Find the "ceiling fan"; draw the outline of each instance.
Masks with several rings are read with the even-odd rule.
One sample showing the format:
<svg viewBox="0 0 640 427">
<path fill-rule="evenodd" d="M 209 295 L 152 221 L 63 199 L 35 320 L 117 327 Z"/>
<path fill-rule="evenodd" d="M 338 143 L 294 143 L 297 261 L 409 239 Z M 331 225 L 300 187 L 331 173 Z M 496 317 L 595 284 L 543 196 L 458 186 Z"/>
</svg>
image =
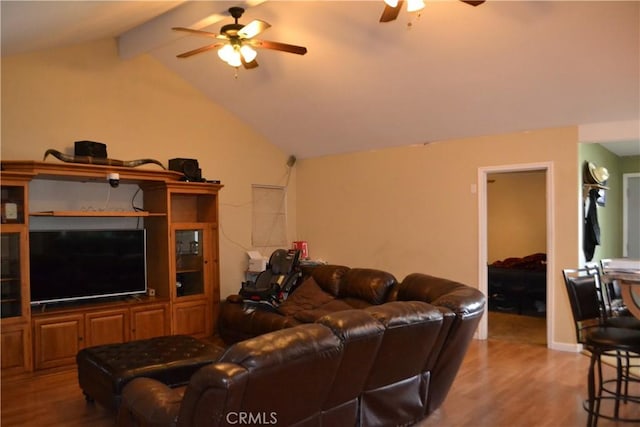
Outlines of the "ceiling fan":
<svg viewBox="0 0 640 427">
<path fill-rule="evenodd" d="M 384 0 L 385 4 L 385 8 L 380 18 L 380 22 L 387 22 L 395 20 L 398 16 L 404 2 L 404 0 Z M 415 12 L 424 8 L 425 4 L 423 0 L 407 0 L 407 12 Z M 485 0 L 459 0 L 465 3 L 473 6 L 477 6 L 485 2 Z"/>
<path fill-rule="evenodd" d="M 254 20 L 246 25 L 239 24 L 238 20 L 245 11 L 240 7 L 231 7 L 228 12 L 236 21 L 232 24 L 224 25 L 220 30 L 220 34 L 182 27 L 174 27 L 173 30 L 186 32 L 195 35 L 218 39 L 220 41 L 177 55 L 178 58 L 186 58 L 196 54 L 218 48 L 218 55 L 223 61 L 236 68 L 242 65 L 246 69 L 251 69 L 258 66 L 256 59 L 257 53 L 253 48 L 261 48 L 282 51 L 302 55 L 307 53 L 307 48 L 278 42 L 254 39 L 259 34 L 271 26 L 267 22 L 260 20 Z"/>
</svg>

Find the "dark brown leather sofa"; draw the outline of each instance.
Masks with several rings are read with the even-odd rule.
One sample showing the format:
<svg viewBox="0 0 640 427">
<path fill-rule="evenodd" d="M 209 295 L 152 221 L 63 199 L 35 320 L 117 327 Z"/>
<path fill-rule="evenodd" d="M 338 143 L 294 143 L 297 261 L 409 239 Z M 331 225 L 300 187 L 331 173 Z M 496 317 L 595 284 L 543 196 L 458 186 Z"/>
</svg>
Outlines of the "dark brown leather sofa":
<svg viewBox="0 0 640 427">
<path fill-rule="evenodd" d="M 232 343 L 272 331 L 312 322 L 329 313 L 350 309 L 361 309 L 393 301 L 423 301 L 436 307 L 442 312 L 444 320 L 443 332 L 438 343 L 440 349 L 431 362 L 434 373 L 431 379 L 433 392 L 429 404 L 429 412 L 438 408 L 444 400 L 459 368 L 471 338 L 485 309 L 485 298 L 479 290 L 450 280 L 419 273 L 409 274 L 400 284 L 391 273 L 375 269 L 353 268 L 337 265 L 326 265 L 313 268 L 306 272 L 304 281 L 292 295 L 275 311 L 255 309 L 246 305 L 239 296 L 230 296 L 221 306 L 218 326 L 220 335 L 226 342 Z"/>
<path fill-rule="evenodd" d="M 309 277 L 289 298 L 277 313 L 246 307 L 232 298 L 222 307 L 220 319 L 223 335 L 234 340 L 253 335 L 230 346 L 217 362 L 199 369 L 186 387 L 173 389 L 148 377 L 135 379 L 124 388 L 118 420 L 120 426 L 225 426 L 229 425 L 330 426 L 386 426 L 409 425 L 427 416 L 441 405 L 449 390 L 484 310 L 485 298 L 477 289 L 455 282 L 422 274 L 410 274 L 399 284 L 390 273 L 368 269 L 351 269 L 340 266 L 322 266 L 314 269 Z"/>
</svg>

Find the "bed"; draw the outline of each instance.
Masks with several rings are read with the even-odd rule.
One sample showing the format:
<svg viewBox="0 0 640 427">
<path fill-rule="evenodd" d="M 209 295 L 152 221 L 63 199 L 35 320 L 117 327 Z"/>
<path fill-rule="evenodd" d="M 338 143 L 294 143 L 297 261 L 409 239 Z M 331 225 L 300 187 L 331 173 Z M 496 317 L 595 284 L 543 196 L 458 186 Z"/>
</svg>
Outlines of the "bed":
<svg viewBox="0 0 640 427">
<path fill-rule="evenodd" d="M 508 312 L 527 315 L 542 316 L 546 314 L 546 253 L 536 253 L 523 257 L 512 257 L 492 263 L 488 267 L 489 310 Z"/>
</svg>

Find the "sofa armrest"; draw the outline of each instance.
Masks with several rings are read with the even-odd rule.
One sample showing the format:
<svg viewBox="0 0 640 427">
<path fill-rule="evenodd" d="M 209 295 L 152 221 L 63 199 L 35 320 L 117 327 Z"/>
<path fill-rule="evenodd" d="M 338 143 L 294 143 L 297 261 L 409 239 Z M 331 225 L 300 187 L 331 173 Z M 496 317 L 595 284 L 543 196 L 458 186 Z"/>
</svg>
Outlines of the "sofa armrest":
<svg viewBox="0 0 640 427">
<path fill-rule="evenodd" d="M 249 377 L 249 372 L 241 366 L 234 363 L 219 362 L 204 367 L 194 374 L 188 386 L 185 391 L 180 411 L 178 427 L 208 426 L 212 427 L 229 425 L 227 417 L 230 413 L 236 413 L 241 410 L 244 397 L 244 393 Z"/>
<path fill-rule="evenodd" d="M 266 333 L 294 326 L 300 323 L 292 317 L 286 316 L 273 312 L 254 307 L 249 307 L 245 304 L 239 304 L 226 301 L 220 302 L 217 328 L 220 336 L 224 341 L 228 345 L 241 341 Z"/>
<path fill-rule="evenodd" d="M 122 402 L 118 414 L 117 421 L 117 425 L 122 427 L 131 426 L 157 427 L 162 426 L 175 426 L 177 422 L 182 396 L 183 388 L 179 389 L 171 389 L 166 385 L 158 381 L 148 378 L 141 377 L 133 380 L 124 387 L 122 394 Z"/>
<path fill-rule="evenodd" d="M 230 303 L 241 304 L 245 301 L 244 300 L 242 296 L 237 294 L 232 294 L 228 296 L 227 295 L 226 301 Z"/>
</svg>

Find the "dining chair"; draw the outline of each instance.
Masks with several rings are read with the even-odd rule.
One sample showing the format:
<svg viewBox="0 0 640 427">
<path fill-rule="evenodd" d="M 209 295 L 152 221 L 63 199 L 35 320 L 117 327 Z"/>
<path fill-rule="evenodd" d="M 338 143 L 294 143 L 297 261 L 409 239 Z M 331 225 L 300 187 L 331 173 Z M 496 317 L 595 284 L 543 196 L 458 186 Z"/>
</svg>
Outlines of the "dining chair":
<svg viewBox="0 0 640 427">
<path fill-rule="evenodd" d="M 587 274 L 593 275 L 598 293 L 602 310 L 603 324 L 607 326 L 640 330 L 640 320 L 632 315 L 623 305 L 620 294 L 619 285 L 613 280 L 607 280 L 604 273 L 607 260 L 601 260 L 601 267 L 596 264 L 587 264 L 585 267 Z"/>
<path fill-rule="evenodd" d="M 583 405 L 588 414 L 587 427 L 597 427 L 598 418 L 629 422 L 640 422 L 640 419 L 620 417 L 619 408 L 621 402 L 628 403 L 640 404 L 640 399 L 636 396 L 629 396 L 627 387 L 629 379 L 628 362 L 627 356 L 640 356 L 640 330 L 616 327 L 606 325 L 602 299 L 599 295 L 598 286 L 599 275 L 594 274 L 593 269 L 566 269 L 562 271 L 573 315 L 577 342 L 590 353 L 590 361 L 588 375 L 588 399 Z M 602 356 L 610 356 L 616 359 L 616 378 L 604 379 L 602 373 Z M 613 411 L 612 415 L 601 413 L 601 402 L 605 400 L 614 400 Z M 608 388 L 610 384 L 615 384 L 615 391 Z M 625 392 L 621 391 L 624 382 Z"/>
<path fill-rule="evenodd" d="M 640 330 L 640 320 L 634 316 L 624 307 L 620 296 L 619 285 L 613 280 L 606 280 L 606 276 L 604 272 L 610 260 L 600 260 L 600 265 L 592 263 L 585 266 L 589 274 L 593 275 L 598 293 L 601 302 L 602 318 L 602 322 L 604 326 Z M 626 352 L 621 354 L 619 361 L 622 365 L 622 384 L 624 388 L 623 394 L 625 404 L 629 397 L 629 384 L 632 382 L 640 382 L 639 378 L 631 373 L 633 368 L 640 369 L 640 356 Z"/>
</svg>

